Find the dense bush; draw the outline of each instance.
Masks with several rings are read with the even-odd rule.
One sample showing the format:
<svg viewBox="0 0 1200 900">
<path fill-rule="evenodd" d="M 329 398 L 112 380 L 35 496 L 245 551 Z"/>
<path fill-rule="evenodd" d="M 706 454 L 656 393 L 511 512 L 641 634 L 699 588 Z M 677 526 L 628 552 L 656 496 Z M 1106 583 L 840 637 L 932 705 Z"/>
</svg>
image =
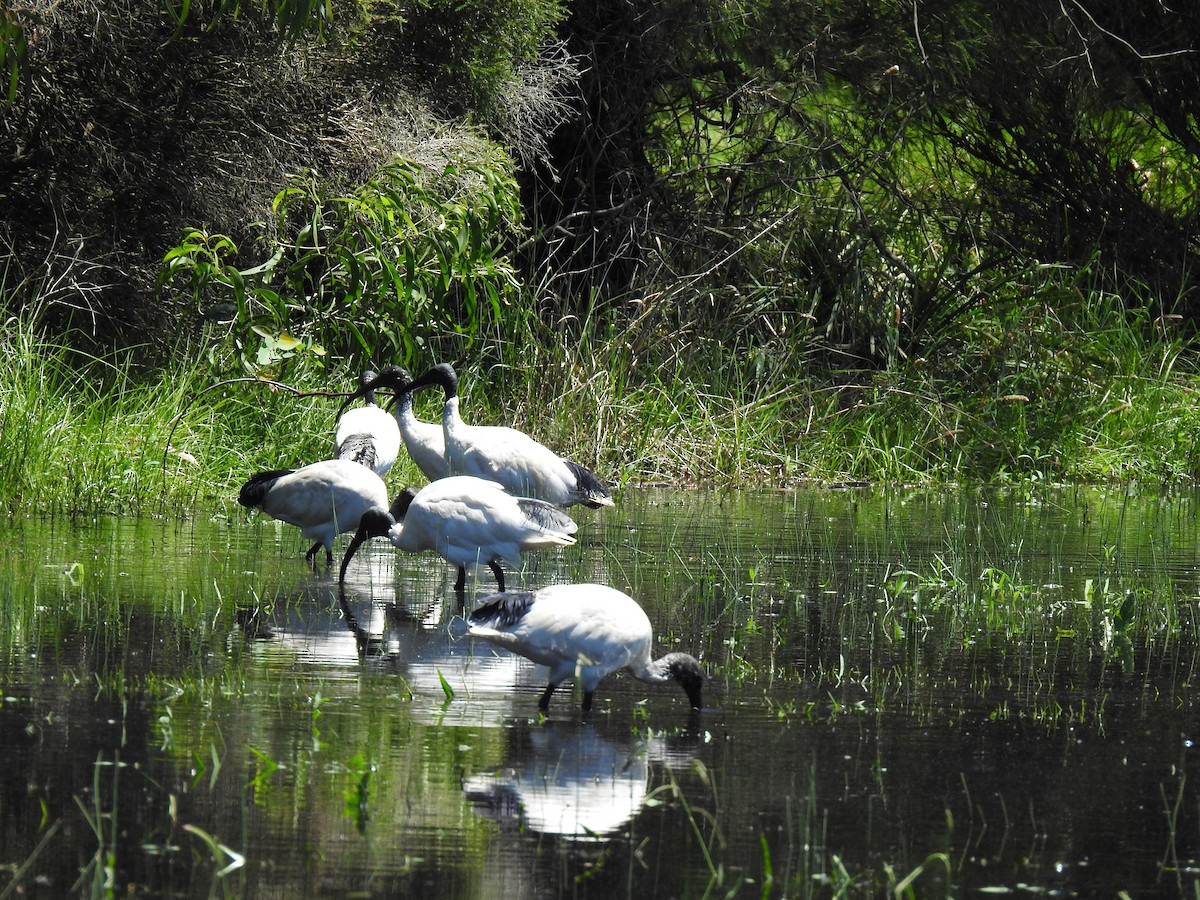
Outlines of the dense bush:
<svg viewBox="0 0 1200 900">
<path fill-rule="evenodd" d="M 486 323 L 498 319 L 517 291 L 515 274 L 499 250 L 521 227 L 515 184 L 507 174 L 503 156 L 479 141 L 475 158 L 448 159 L 440 171 L 428 172 L 410 161 L 392 161 L 351 194 L 330 197 L 312 178 L 295 178 L 274 200 L 272 221 L 261 227 L 252 251 L 259 257 L 249 261 L 229 237 L 193 229 L 166 257 L 165 284 L 189 292 L 201 315 L 229 323 L 229 336 L 250 372 L 279 376 L 281 364 L 298 357 L 310 361 L 331 352 L 338 358 L 372 361 L 411 360 L 434 338 L 441 349 L 467 349 Z"/>
<path fill-rule="evenodd" d="M 471 116 L 496 139 L 535 155 L 562 110 L 561 94 L 574 69 L 554 48 L 553 25 L 561 14 L 555 0 L 406 4 L 367 0 L 334 6 L 322 0 L 285 0 L 265 5 L 226 0 L 192 4 L 19 0 L 0 10 L 0 69 L 6 73 L 4 128 L 0 136 L 0 245 L 8 274 L 7 311 L 36 311 L 49 327 L 127 343 L 170 331 L 187 322 L 193 307 L 155 289 L 163 259 L 186 231 L 227 236 L 251 256 L 281 190 L 294 213 L 296 184 L 319 204 L 369 191 L 394 158 L 413 160 L 437 177 L 448 158 L 473 155 L 480 128 L 450 127 Z M 509 177 L 510 162 L 484 153 L 496 182 Z M 310 291 L 281 299 L 292 306 L 330 298 Z M 454 272 L 449 280 L 472 285 L 478 276 Z M 381 240 L 405 241 L 405 235 L 381 235 Z"/>
</svg>

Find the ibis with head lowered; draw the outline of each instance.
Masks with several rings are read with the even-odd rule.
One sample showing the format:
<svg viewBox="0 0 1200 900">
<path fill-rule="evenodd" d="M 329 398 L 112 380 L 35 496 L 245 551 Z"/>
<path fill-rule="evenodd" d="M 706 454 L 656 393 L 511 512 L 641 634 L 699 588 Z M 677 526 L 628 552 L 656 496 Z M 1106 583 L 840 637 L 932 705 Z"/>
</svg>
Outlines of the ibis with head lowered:
<svg viewBox="0 0 1200 900">
<path fill-rule="evenodd" d="M 352 557 L 366 539 L 386 536 L 395 547 L 410 553 L 434 551 L 459 570 L 455 589 L 459 594 L 465 589 L 466 567 L 485 564 L 493 571 L 500 589 L 504 590 L 504 574 L 500 562 L 519 569 L 524 551 L 574 545 L 577 526 L 561 509 L 543 501 L 511 495 L 499 484 L 469 476 L 457 476 L 436 480 L 418 491 L 407 489 L 397 497 L 390 510 L 380 506 L 364 512 L 342 562 L 340 576 L 343 581 Z"/>
<path fill-rule="evenodd" d="M 673 680 L 682 685 L 692 709 L 700 709 L 704 676 L 698 660 L 686 653 L 674 652 L 654 660 L 651 655 L 652 625 L 640 605 L 629 595 L 602 584 L 566 584 L 548 586 L 534 592 L 508 592 L 486 596 L 468 616 L 471 634 L 549 668 L 548 685 L 540 699 L 539 708 L 546 712 L 556 687 L 567 678 L 576 678 L 583 693 L 582 707 L 585 713 L 591 709 L 594 693 L 600 681 L 613 672 L 624 668 L 641 681 L 660 684 Z"/>
<path fill-rule="evenodd" d="M 314 566 L 316 552 L 324 546 L 327 566 L 332 564 L 332 547 L 336 535 L 359 529 L 361 519 L 368 510 L 381 509 L 386 513 L 388 505 L 387 489 L 381 477 L 366 466 L 348 459 L 333 459 L 307 465 L 294 470 L 284 469 L 261 472 L 253 476 L 242 486 L 238 499 L 242 506 L 260 509 L 271 517 L 300 528 L 304 537 L 315 542 L 305 555 Z"/>
</svg>

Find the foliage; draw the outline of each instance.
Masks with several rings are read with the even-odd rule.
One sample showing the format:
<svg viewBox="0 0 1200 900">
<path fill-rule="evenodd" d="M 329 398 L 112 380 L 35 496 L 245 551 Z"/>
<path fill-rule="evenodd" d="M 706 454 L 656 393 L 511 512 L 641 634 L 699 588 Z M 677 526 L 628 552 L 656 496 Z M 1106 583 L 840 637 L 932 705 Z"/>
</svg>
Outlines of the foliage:
<svg viewBox="0 0 1200 900">
<path fill-rule="evenodd" d="M 936 7 L 776 0 L 759 6 L 721 3 L 603 4 L 577 8 L 568 23 L 571 47 L 594 61 L 582 78 L 580 116 L 556 143 L 555 165 L 566 184 L 539 182 L 536 231 L 544 237 L 531 261 L 564 312 L 598 302 L 605 315 L 625 316 L 631 303 L 670 294 L 668 315 L 691 324 L 735 318 L 760 335 L 788 315 L 808 315 L 831 364 L 882 368 L 936 353 L 978 306 L 1020 279 L 1030 260 L 1090 269 L 1106 291 L 1134 296 L 1152 316 L 1177 312 L 1194 319 L 1196 214 L 1192 188 L 1200 144 L 1195 133 L 1195 10 L 1115 4 L 1093 11 L 1078 4 L 1048 8 L 1032 1 L 998 6 L 965 0 Z"/>
<path fill-rule="evenodd" d="M 448 163 L 440 173 L 427 173 L 410 161 L 395 160 L 349 196 L 329 196 L 312 177 L 292 180 L 273 202 L 274 221 L 263 229 L 257 244 L 267 259 L 240 269 L 238 247 L 227 237 L 190 229 L 181 244 L 166 254 L 164 276 L 168 283 L 183 281 L 202 313 L 226 302 L 232 306 L 233 339 L 248 352 L 250 329 L 277 345 L 283 334 L 313 350 L 355 360 L 409 360 L 432 334 L 460 335 L 468 348 L 487 320 L 499 318 L 517 288 L 514 272 L 501 252 L 506 238 L 515 235 L 520 220 L 515 187 L 502 155 L 494 150 L 480 160 Z M 275 358 L 261 347 L 246 362 L 253 371 L 274 371 Z"/>
<path fill-rule="evenodd" d="M 0 10 L 0 72 L 3 76 L 3 99 L 5 108 L 10 108 L 16 102 L 22 68 L 25 64 L 28 49 L 23 28 L 9 10 Z"/>
<path fill-rule="evenodd" d="M 302 37 L 307 30 L 312 29 L 319 34 L 329 27 L 333 16 L 332 0 L 260 0 L 256 11 L 254 4 L 247 3 L 244 10 L 240 0 L 214 0 L 208 9 L 199 10 L 194 7 L 191 0 L 166 0 L 167 11 L 176 23 L 176 38 L 197 17 L 204 18 L 200 26 L 205 30 L 212 30 L 218 27 L 225 21 L 236 21 L 239 15 L 257 12 L 272 23 L 278 30 L 281 37 L 290 41 L 295 41 Z"/>
<path fill-rule="evenodd" d="M 4 74 L 5 131 L 0 140 L 0 240 L 6 241 L 4 261 L 23 280 L 49 262 L 57 273 L 88 271 L 88 320 L 66 315 L 46 323 L 75 342 L 90 332 L 98 346 L 142 341 L 147 334 L 195 326 L 190 304 L 163 302 L 154 294 L 159 265 L 185 229 L 226 237 L 248 251 L 282 189 L 307 191 L 322 199 L 352 196 L 396 155 L 426 163 L 451 148 L 476 144 L 482 128 L 531 157 L 541 152 L 546 134 L 565 112 L 561 98 L 573 70 L 562 54 L 550 51 L 559 6 L 546 0 L 411 7 L 361 1 L 338 6 L 336 23 L 325 0 L 144 3 L 20 0 L 0 12 L 0 72 Z M 448 133 L 447 122 L 470 117 L 480 125 Z M 453 39 L 466 55 L 451 57 L 437 34 Z M 37 301 L 9 293 L 10 313 Z M 293 173 L 310 173 L 308 183 L 288 184 Z M 444 87 L 453 104 L 432 92 L 434 84 Z"/>
</svg>

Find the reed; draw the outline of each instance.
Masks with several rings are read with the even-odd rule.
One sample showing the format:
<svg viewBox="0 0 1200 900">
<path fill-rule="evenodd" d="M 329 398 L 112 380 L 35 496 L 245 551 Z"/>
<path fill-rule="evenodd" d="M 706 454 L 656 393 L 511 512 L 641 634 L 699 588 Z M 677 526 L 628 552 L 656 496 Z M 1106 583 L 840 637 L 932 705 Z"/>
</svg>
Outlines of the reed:
<svg viewBox="0 0 1200 900">
<path fill-rule="evenodd" d="M 600 321 L 543 323 L 530 304 L 513 308 L 482 332 L 469 353 L 456 337 L 431 338 L 414 358 L 397 360 L 416 370 L 438 358 L 452 358 L 461 372 L 464 414 L 473 422 L 513 424 L 618 483 L 788 487 L 807 482 L 921 483 L 1149 480 L 1158 483 L 1186 483 L 1200 470 L 1200 377 L 1184 333 L 1168 318 L 1151 320 L 1112 294 L 1066 282 L 1054 271 L 1041 271 L 1020 290 L 1035 292 L 1039 302 L 1000 297 L 988 308 L 977 307 L 936 353 L 882 370 L 836 370 L 817 363 L 812 335 L 798 334 L 765 347 L 728 333 L 669 335 L 647 324 L 620 331 Z M 147 369 L 142 348 L 91 357 L 39 332 L 31 315 L 0 324 L 0 437 L 7 451 L 0 460 L 0 495 L 13 509 L 177 515 L 213 507 L 228 508 L 241 482 L 258 469 L 301 465 L 328 456 L 338 397 L 354 385 L 356 373 L 335 360 L 272 357 L 261 370 L 281 383 L 244 378 L 246 360 L 230 350 L 229 337 L 204 336 L 177 349 L 163 368 Z M 441 399 L 426 393 L 417 402 L 421 416 L 437 420 Z M 420 483 L 416 469 L 404 460 L 394 483 Z"/>
</svg>

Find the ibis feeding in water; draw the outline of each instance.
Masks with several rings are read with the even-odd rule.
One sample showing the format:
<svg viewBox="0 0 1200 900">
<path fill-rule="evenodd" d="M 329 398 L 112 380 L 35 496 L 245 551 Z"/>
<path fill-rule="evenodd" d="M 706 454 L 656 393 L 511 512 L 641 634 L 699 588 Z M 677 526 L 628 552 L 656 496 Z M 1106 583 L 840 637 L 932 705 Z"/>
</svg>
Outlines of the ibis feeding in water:
<svg viewBox="0 0 1200 900">
<path fill-rule="evenodd" d="M 341 564 L 340 579 L 344 580 L 351 558 L 364 541 L 374 537 L 387 537 L 394 546 L 409 553 L 434 551 L 459 570 L 454 591 L 461 594 L 465 588 L 466 566 L 489 565 L 501 590 L 505 589 L 502 562 L 519 569 L 523 551 L 575 544 L 577 525 L 559 508 L 543 501 L 511 495 L 499 484 L 466 475 L 435 480 L 418 492 L 408 488 L 397 497 L 390 510 L 380 506 L 364 512 Z"/>
<path fill-rule="evenodd" d="M 305 556 L 315 566 L 315 555 L 322 546 L 325 550 L 327 567 L 332 564 L 332 545 L 337 534 L 358 530 L 362 516 L 369 510 L 380 509 L 386 514 L 388 505 L 387 489 L 381 477 L 366 466 L 348 459 L 333 459 L 307 465 L 295 470 L 283 469 L 257 473 L 242 486 L 238 499 L 242 506 L 260 509 L 271 517 L 300 528 L 304 537 L 315 542 Z"/>
<path fill-rule="evenodd" d="M 360 389 L 354 396 L 362 396 L 366 403 L 362 406 L 347 410 L 344 403 L 338 421 L 335 434 L 336 457 L 351 460 L 366 466 L 382 477 L 388 472 L 396 460 L 401 440 L 401 433 L 396 419 L 376 404 L 374 392 L 368 385 L 377 378 L 376 373 L 367 369 L 360 377 Z"/>
<path fill-rule="evenodd" d="M 452 475 L 469 475 L 498 482 L 514 495 L 541 499 L 563 509 L 579 503 L 592 508 L 614 505 L 608 486 L 590 469 L 568 460 L 516 429 L 500 426 L 472 426 L 465 423 L 459 413 L 458 380 L 453 367 L 447 363 L 438 363 L 409 384 L 395 372 L 382 372 L 369 387 L 396 386 L 412 391 L 429 386 L 442 386 L 445 396 L 442 421 L 446 463 Z"/>
<path fill-rule="evenodd" d="M 471 634 L 549 668 L 549 683 L 539 701 L 539 709 L 547 711 L 553 691 L 565 679 L 576 678 L 583 692 L 582 707 L 585 713 L 591 709 L 594 691 L 606 675 L 625 668 L 636 678 L 647 683 L 664 683 L 674 679 L 682 686 L 693 709 L 700 710 L 703 674 L 698 660 L 689 654 L 674 651 L 656 660 L 651 658 L 652 626 L 641 606 L 629 595 L 602 584 L 566 584 L 545 587 L 535 592 L 508 592 L 486 596 L 468 616 Z"/>
</svg>

